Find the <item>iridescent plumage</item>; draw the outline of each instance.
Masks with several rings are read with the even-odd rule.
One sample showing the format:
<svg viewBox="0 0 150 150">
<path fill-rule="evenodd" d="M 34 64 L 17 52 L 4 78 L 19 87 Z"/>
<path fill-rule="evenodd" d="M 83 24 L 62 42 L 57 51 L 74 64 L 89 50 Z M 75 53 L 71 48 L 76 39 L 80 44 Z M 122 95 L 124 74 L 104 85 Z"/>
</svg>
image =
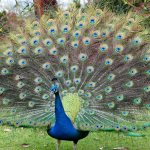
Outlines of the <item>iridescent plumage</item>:
<svg viewBox="0 0 150 150">
<path fill-rule="evenodd" d="M 141 20 L 136 14 L 132 13 L 122 16 L 118 16 L 106 10 L 96 9 L 92 6 L 83 11 L 75 9 L 71 11 L 58 11 L 54 19 L 44 16 L 39 20 L 24 19 L 24 27 L 20 26 L 10 33 L 8 44 L 4 48 L 4 53 L 0 58 L 0 107 L 1 109 L 0 124 L 7 123 L 19 126 L 23 125 L 38 126 L 46 126 L 55 122 L 55 107 L 54 98 L 50 93 L 49 89 L 52 84 L 51 78 L 57 77 L 59 85 L 59 90 L 64 109 L 72 124 L 76 130 L 87 131 L 92 131 L 112 129 L 117 131 L 138 130 L 146 126 L 150 126 L 149 120 L 150 100 L 150 63 L 149 40 L 147 34 L 147 30 L 142 28 L 140 24 Z"/>
</svg>

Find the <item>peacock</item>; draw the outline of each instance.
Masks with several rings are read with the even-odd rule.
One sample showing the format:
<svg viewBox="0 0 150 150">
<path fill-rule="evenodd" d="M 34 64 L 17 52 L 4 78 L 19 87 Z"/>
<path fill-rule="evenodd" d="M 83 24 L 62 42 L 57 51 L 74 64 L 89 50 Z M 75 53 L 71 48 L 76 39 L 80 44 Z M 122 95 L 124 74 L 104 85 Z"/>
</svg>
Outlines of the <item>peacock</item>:
<svg viewBox="0 0 150 150">
<path fill-rule="evenodd" d="M 150 68 L 150 45 L 148 37 L 148 30 L 143 28 L 141 24 L 142 18 L 131 12 L 123 15 L 117 15 L 106 9 L 102 10 L 91 5 L 83 9 L 74 8 L 66 10 L 58 10 L 54 16 L 43 15 L 40 19 L 31 16 L 30 18 L 23 18 L 21 25 L 17 24 L 15 29 L 10 32 L 7 38 L 3 40 L 5 44 L 1 45 L 3 53 L 0 57 L 0 124 L 5 124 L 18 127 L 23 126 L 28 126 L 35 127 L 46 126 L 48 135 L 58 140 L 57 148 L 58 150 L 61 140 L 73 141 L 75 150 L 78 141 L 86 137 L 92 131 L 109 131 L 124 132 L 130 135 L 137 131 L 150 126 Z"/>
</svg>

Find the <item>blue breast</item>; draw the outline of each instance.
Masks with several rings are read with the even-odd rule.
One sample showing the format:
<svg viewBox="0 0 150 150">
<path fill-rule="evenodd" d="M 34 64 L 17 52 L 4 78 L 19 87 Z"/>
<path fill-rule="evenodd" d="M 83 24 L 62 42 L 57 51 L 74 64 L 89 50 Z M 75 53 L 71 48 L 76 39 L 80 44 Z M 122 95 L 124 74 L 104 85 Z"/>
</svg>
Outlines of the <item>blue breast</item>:
<svg viewBox="0 0 150 150">
<path fill-rule="evenodd" d="M 87 131 L 80 131 L 74 128 L 74 127 L 71 121 L 67 115 L 66 114 L 63 107 L 58 91 L 55 95 L 55 120 L 56 118 L 55 125 L 53 127 L 48 130 L 48 134 L 54 138 L 61 140 L 75 141 L 79 141 L 78 140 L 83 138 L 87 136 L 89 132 Z"/>
</svg>

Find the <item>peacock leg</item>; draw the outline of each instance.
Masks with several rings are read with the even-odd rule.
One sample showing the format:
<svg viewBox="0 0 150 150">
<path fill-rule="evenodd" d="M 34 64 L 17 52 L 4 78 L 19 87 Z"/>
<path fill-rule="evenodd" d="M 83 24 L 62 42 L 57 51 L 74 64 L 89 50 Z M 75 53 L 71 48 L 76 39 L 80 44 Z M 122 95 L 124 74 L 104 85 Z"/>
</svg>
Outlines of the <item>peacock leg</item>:
<svg viewBox="0 0 150 150">
<path fill-rule="evenodd" d="M 56 150 L 60 150 L 59 149 L 61 143 L 61 140 L 57 140 L 56 145 Z"/>
<path fill-rule="evenodd" d="M 76 150 L 76 144 L 74 142 L 73 146 L 73 150 Z"/>
<path fill-rule="evenodd" d="M 73 144 L 73 150 L 76 150 L 76 146 L 78 141 L 74 141 Z"/>
</svg>

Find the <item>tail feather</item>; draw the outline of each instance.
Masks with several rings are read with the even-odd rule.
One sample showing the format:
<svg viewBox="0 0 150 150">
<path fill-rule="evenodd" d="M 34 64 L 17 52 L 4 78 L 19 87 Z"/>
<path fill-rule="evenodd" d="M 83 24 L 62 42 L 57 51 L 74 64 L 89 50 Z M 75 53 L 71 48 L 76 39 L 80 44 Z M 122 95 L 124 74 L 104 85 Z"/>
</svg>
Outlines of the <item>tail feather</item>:
<svg viewBox="0 0 150 150">
<path fill-rule="evenodd" d="M 52 83 L 51 80 L 54 77 L 58 77 L 59 87 L 64 102 L 68 99 L 67 95 L 72 93 L 75 100 L 77 94 L 80 101 L 80 108 L 75 120 L 78 128 L 85 130 L 96 130 L 110 127 L 121 129 L 125 126 L 133 126 L 142 122 L 142 116 L 145 115 L 147 120 L 149 119 L 150 97 L 149 63 L 150 63 L 149 43 L 145 34 L 147 32 L 140 25 L 141 19 L 132 13 L 122 16 L 117 16 L 106 10 L 95 9 L 93 6 L 86 9 L 84 13 L 77 10 L 71 11 L 58 11 L 56 19 L 50 19 L 46 16 L 43 16 L 40 21 L 33 21 L 26 19 L 21 27 L 16 28 L 16 32 L 12 32 L 9 37 L 10 41 L 5 51 L 0 60 L 0 106 L 3 111 L 1 118 L 4 122 L 11 121 L 11 123 L 19 124 L 44 125 L 54 121 L 54 99 L 49 92 L 49 88 Z M 73 107 L 71 102 L 63 107 Z"/>
</svg>

